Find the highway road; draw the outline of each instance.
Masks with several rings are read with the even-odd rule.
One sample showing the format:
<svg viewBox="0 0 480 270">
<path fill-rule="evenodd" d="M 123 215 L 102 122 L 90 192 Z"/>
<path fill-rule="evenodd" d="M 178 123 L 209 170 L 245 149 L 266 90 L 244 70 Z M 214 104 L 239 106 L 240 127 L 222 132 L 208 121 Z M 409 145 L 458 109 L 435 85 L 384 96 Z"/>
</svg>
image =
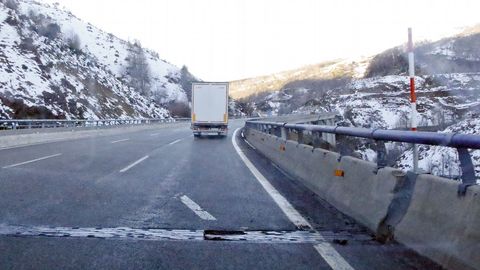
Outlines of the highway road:
<svg viewBox="0 0 480 270">
<path fill-rule="evenodd" d="M 229 136 L 225 138 L 208 137 L 194 138 L 186 123 L 174 127 L 153 129 L 0 150 L 0 269 L 440 269 L 437 265 L 397 243 L 382 245 L 372 240 L 372 233 L 338 211 L 266 160 L 243 140 L 240 129 L 244 124 L 242 120 L 231 121 Z"/>
</svg>

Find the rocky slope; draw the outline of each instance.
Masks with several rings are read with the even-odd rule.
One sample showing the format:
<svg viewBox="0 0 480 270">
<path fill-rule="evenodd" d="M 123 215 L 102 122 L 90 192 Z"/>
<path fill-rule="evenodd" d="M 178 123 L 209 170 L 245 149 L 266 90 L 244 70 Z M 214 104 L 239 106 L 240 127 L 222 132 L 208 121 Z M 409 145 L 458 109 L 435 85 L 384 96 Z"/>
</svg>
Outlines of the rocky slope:
<svg viewBox="0 0 480 270">
<path fill-rule="evenodd" d="M 372 128 L 405 129 L 410 125 L 409 81 L 407 76 L 408 60 L 403 47 L 396 47 L 364 60 L 364 75 L 351 75 L 352 65 L 347 65 L 342 68 L 343 72 L 336 72 L 341 76 L 335 76 L 333 72 L 318 79 L 305 79 L 290 81 L 285 84 L 280 83 L 269 89 L 262 86 L 262 82 L 275 78 L 275 76 L 265 77 L 243 81 L 240 89 L 250 89 L 250 84 L 259 86 L 265 91 L 257 91 L 252 95 L 242 98 L 243 106 L 247 111 L 262 114 L 274 114 L 325 112 L 338 112 L 342 117 L 341 125 Z M 425 42 L 418 44 L 415 51 L 416 57 L 416 79 L 418 100 L 419 124 L 424 130 L 449 132 L 480 133 L 479 122 L 475 120 L 480 111 L 480 35 L 474 27 L 461 34 L 434 42 Z M 443 175 L 458 175 L 458 158 L 455 151 L 439 147 L 422 147 L 420 153 L 421 165 L 424 170 Z M 393 152 L 397 152 L 397 166 L 409 168 L 411 161 L 411 154 L 407 145 L 389 144 L 389 149 Z M 365 159 L 375 160 L 375 153 L 370 149 L 368 142 L 358 141 L 352 150 L 358 150 Z M 476 169 L 480 176 L 480 154 L 474 151 Z M 345 60 L 343 63 L 355 62 Z"/>
<path fill-rule="evenodd" d="M 58 7 L 29 0 L 0 0 L 0 119 L 17 118 L 64 118 L 71 119 L 80 118 L 89 119 L 112 118 L 153 117 L 170 117 L 165 105 L 174 102 L 187 102 L 187 96 L 182 85 L 182 78 L 189 77 L 178 68 L 159 58 L 158 54 L 149 50 L 143 50 L 149 70 L 149 93 L 142 92 L 131 86 L 125 74 L 133 45 L 99 29 L 88 23 L 84 22 L 69 12 Z"/>
</svg>

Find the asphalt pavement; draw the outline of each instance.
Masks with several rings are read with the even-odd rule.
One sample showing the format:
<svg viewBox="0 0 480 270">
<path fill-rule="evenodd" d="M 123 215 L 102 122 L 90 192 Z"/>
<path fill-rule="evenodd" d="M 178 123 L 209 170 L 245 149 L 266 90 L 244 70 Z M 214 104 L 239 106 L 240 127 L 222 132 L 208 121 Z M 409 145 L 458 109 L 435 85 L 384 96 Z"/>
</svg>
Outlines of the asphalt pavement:
<svg viewBox="0 0 480 270">
<path fill-rule="evenodd" d="M 0 150 L 0 269 L 436 269 L 441 268 L 398 243 L 382 245 L 372 240 L 372 233 L 335 209 L 279 169 L 249 146 L 241 136 L 242 120 L 231 121 L 228 137 L 203 136 L 195 139 L 187 124 L 148 130 L 26 146 Z M 308 228 L 298 226 L 288 213 L 293 213 L 309 224 Z M 258 173 L 253 173 L 245 159 L 252 163 Z M 272 187 L 266 188 L 259 178 L 263 177 Z"/>
</svg>

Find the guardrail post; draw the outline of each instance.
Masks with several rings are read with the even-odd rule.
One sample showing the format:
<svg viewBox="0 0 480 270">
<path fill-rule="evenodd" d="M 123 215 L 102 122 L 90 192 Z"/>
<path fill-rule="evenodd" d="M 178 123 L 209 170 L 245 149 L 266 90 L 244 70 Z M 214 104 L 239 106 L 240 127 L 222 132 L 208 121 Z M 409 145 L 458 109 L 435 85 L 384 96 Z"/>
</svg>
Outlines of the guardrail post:
<svg viewBox="0 0 480 270">
<path fill-rule="evenodd" d="M 280 129 L 281 133 L 281 136 L 280 137 L 285 140 L 287 140 L 287 130 L 283 125 Z"/>
<path fill-rule="evenodd" d="M 28 123 L 28 129 L 31 129 L 32 127 L 32 123 L 30 120 Z"/>
<path fill-rule="evenodd" d="M 476 180 L 474 166 L 470 155 L 468 149 L 464 148 L 457 148 L 458 154 L 459 156 L 460 166 L 462 173 L 461 177 L 462 183 L 459 185 L 458 190 L 458 195 L 460 196 L 464 196 L 469 186 L 476 185 Z"/>
<path fill-rule="evenodd" d="M 387 166 L 387 152 L 384 141 L 375 141 L 375 146 L 377 154 L 377 167 L 374 172 L 374 173 L 378 173 L 379 170 Z"/>
<path fill-rule="evenodd" d="M 274 135 L 275 135 L 275 127 L 271 125 L 269 127 L 269 134 Z"/>
<path fill-rule="evenodd" d="M 321 147 L 322 143 L 322 133 L 320 132 L 312 132 L 312 144 L 314 148 L 316 148 Z"/>
<path fill-rule="evenodd" d="M 304 142 L 304 134 L 303 132 L 305 131 L 301 130 L 296 131 L 298 132 L 297 134 L 298 138 L 297 140 L 299 144 L 303 144 Z"/>
</svg>

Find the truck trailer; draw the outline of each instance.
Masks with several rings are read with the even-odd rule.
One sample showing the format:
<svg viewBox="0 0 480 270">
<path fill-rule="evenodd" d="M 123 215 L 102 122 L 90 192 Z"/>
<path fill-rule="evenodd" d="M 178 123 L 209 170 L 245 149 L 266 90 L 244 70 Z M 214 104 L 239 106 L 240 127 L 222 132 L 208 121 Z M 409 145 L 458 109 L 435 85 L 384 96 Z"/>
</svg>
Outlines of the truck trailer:
<svg viewBox="0 0 480 270">
<path fill-rule="evenodd" d="M 191 126 L 194 136 L 198 137 L 204 134 L 213 134 L 221 136 L 226 136 L 228 133 L 228 96 L 229 84 L 227 83 L 213 82 L 201 82 L 197 83 L 192 83 Z"/>
</svg>

